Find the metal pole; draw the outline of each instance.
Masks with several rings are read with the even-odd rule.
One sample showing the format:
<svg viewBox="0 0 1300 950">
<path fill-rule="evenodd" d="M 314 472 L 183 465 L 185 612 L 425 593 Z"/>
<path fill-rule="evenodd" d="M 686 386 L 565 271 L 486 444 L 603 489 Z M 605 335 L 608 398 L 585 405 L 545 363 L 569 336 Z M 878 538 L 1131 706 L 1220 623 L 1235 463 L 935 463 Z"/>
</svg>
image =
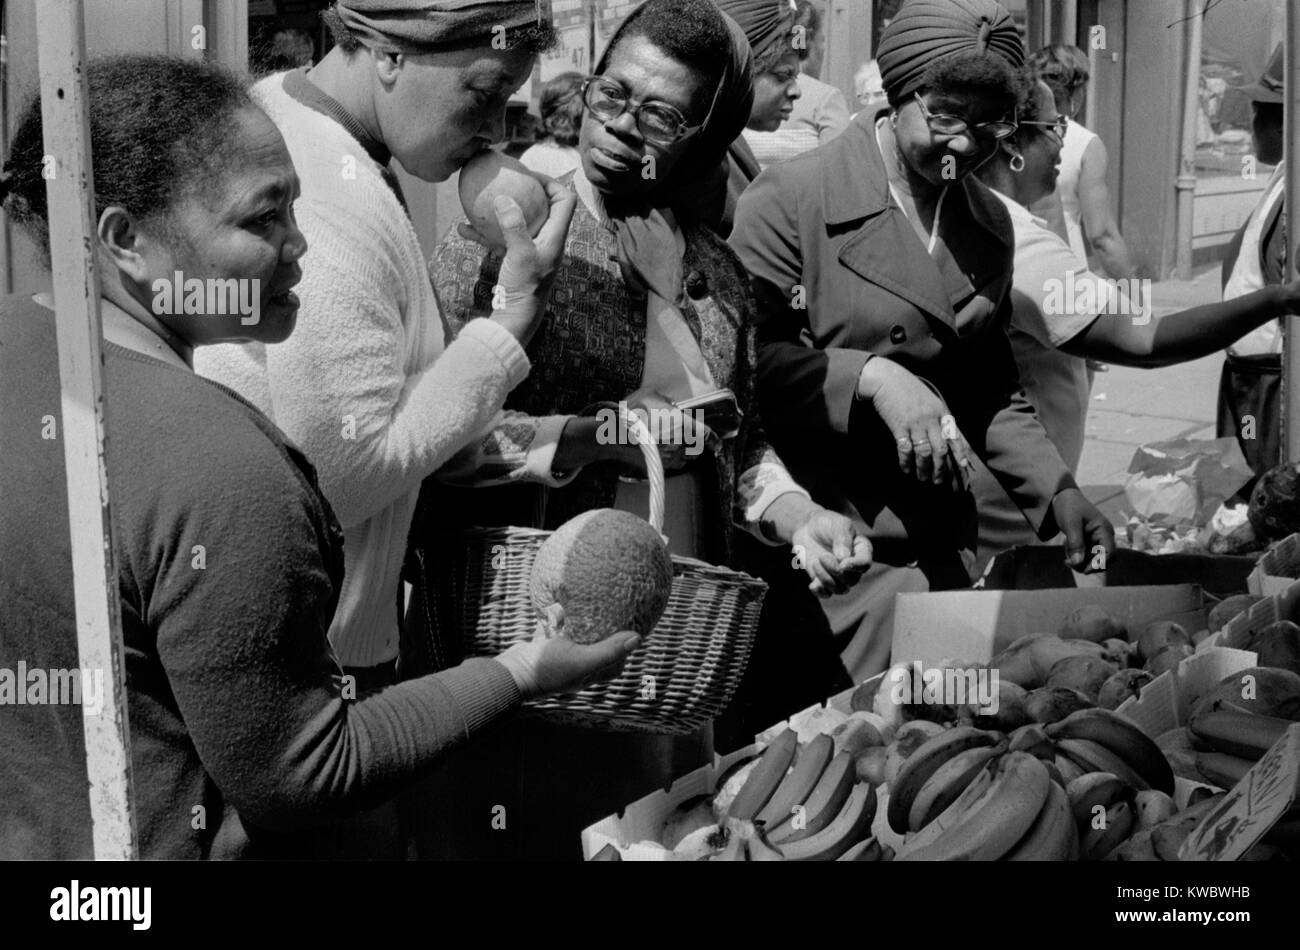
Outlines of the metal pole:
<svg viewBox="0 0 1300 950">
<path fill-rule="evenodd" d="M 1284 209 L 1300 208 L 1300 146 L 1300 62 L 1300 10 L 1295 3 L 1288 3 L 1286 20 L 1284 136 L 1285 188 Z M 1300 319 L 1293 315 L 1285 319 L 1282 400 L 1284 438 L 1282 442 L 1285 454 L 1279 462 L 1300 460 L 1300 426 L 1291 423 L 1300 418 L 1300 407 L 1296 404 L 1300 393 L 1300 345 Z M 1287 262 L 1288 280 L 1296 280 L 1297 272 L 1294 255 L 1295 241 L 1287 237 Z"/>
<path fill-rule="evenodd" d="M 96 714 L 83 705 L 84 738 L 95 858 L 131 860 L 138 855 L 132 806 L 128 724 L 123 669 L 118 573 L 113 549 L 104 437 L 105 415 L 99 282 L 95 267 L 96 229 L 86 85 L 84 21 L 81 0 L 42 0 L 37 30 L 48 211 L 61 392 L 62 432 L 67 487 L 79 662 L 84 675 L 101 676 L 103 703 Z"/>
<path fill-rule="evenodd" d="M 1077 21 L 1077 0 L 1062 0 L 1061 9 L 1061 21 L 1058 42 L 1069 45 L 1078 46 Z"/>
<path fill-rule="evenodd" d="M 1175 184 L 1177 196 L 1177 219 L 1176 268 L 1183 280 L 1192 277 L 1193 242 L 1193 210 L 1196 181 L 1195 156 L 1199 110 L 1199 87 L 1202 31 L 1201 0 L 1186 0 L 1187 30 L 1184 101 L 1179 169 Z"/>
</svg>

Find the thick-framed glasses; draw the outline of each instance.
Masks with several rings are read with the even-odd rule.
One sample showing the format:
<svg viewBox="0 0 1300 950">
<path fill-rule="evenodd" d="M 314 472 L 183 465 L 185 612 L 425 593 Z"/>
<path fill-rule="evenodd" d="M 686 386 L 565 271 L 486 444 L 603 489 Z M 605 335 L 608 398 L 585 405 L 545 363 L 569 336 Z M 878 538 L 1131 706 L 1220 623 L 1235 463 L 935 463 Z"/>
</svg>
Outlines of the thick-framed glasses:
<svg viewBox="0 0 1300 950">
<path fill-rule="evenodd" d="M 689 126 L 684 115 L 674 107 L 660 102 L 646 102 L 634 103 L 620 84 L 600 77 L 589 77 L 582 85 L 583 104 L 597 118 L 606 122 L 612 121 L 626 112 L 632 115 L 643 138 L 649 143 L 661 146 L 671 146 L 699 131 L 703 125 Z"/>
<path fill-rule="evenodd" d="M 1017 130 L 1018 122 L 1006 119 L 994 120 L 973 125 L 961 116 L 941 113 L 931 113 L 919 93 L 914 93 L 914 97 L 928 126 L 932 131 L 944 135 L 959 135 L 969 131 L 974 135 L 1001 140 L 1011 135 Z"/>
<path fill-rule="evenodd" d="M 1062 144 L 1068 129 L 1069 120 L 1067 116 L 1060 115 L 1053 121 L 1047 122 L 1019 120 L 1018 126 L 1030 126 L 1041 127 L 1052 130 Z"/>
</svg>

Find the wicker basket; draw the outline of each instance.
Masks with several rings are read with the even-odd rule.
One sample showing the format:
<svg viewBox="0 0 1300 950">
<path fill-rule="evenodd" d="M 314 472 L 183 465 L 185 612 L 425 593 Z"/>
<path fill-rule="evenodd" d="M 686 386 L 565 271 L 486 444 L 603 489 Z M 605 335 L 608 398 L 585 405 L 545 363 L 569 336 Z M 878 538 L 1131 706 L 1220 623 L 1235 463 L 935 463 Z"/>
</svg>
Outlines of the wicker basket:
<svg viewBox="0 0 1300 950">
<path fill-rule="evenodd" d="M 567 695 L 528 702 L 527 710 L 554 722 L 611 730 L 687 735 L 722 713 L 734 693 L 747 664 L 756 633 L 766 584 L 747 575 L 692 559 L 673 556 L 673 588 L 662 618 L 616 679 Z M 526 527 L 477 528 L 426 540 L 426 548 L 438 569 L 426 572 L 429 651 L 441 666 L 468 656 L 495 656 L 513 644 L 534 638 L 538 618 L 530 597 L 531 570 L 538 549 L 552 532 Z M 640 420 L 625 412 L 622 419 L 644 453 L 650 478 L 650 524 L 663 531 L 664 476 L 658 451 Z"/>
</svg>

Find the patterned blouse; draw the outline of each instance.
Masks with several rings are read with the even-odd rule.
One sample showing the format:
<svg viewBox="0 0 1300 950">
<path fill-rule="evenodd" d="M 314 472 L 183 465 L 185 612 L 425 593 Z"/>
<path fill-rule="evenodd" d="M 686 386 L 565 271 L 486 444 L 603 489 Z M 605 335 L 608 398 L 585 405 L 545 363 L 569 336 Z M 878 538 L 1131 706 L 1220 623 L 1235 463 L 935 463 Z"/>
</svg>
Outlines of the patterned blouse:
<svg viewBox="0 0 1300 950">
<path fill-rule="evenodd" d="M 451 510 L 461 525 L 521 524 L 531 509 L 517 494 L 526 490 L 535 500 L 541 482 L 547 484 L 544 513 L 530 522 L 548 530 L 591 508 L 613 507 L 620 468 L 613 462 L 593 463 L 568 478 L 541 477 L 524 459 L 533 452 L 534 418 L 590 414 L 593 404 L 617 402 L 641 387 L 646 365 L 646 303 L 628 294 L 617 262 L 614 234 L 579 200 L 546 314 L 527 349 L 532 365 L 531 374 L 506 400 L 507 419 L 433 479 L 426 480 L 415 530 L 434 523 L 445 529 Z M 680 310 L 717 385 L 734 391 L 744 417 L 739 434 L 697 462 L 713 467 L 719 509 L 730 517 L 707 519 L 705 559 L 725 563 L 731 560 L 733 523 L 768 541 L 757 529 L 758 517 L 779 494 L 800 490 L 763 435 L 755 399 L 756 352 L 753 299 L 745 271 L 731 249 L 707 227 L 683 225 L 685 298 Z M 440 244 L 429 266 L 441 311 L 453 336 L 472 318 L 489 314 L 501 259 L 451 230 Z M 447 483 L 506 486 L 457 493 Z M 506 502 L 500 492 L 516 494 Z"/>
</svg>

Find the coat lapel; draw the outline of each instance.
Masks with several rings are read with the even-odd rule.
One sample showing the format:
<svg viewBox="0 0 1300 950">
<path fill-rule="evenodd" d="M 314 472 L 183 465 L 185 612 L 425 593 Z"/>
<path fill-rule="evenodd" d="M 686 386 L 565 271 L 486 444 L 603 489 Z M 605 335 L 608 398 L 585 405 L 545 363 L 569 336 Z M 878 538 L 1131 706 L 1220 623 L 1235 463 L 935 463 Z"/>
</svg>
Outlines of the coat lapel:
<svg viewBox="0 0 1300 950">
<path fill-rule="evenodd" d="M 839 249 L 838 260 L 861 277 L 905 299 L 948 327 L 956 329 L 956 309 L 977 290 L 991 281 L 1002 256 L 983 250 L 990 238 L 1005 247 L 1007 238 L 985 203 L 977 197 L 984 186 L 971 177 L 949 192 L 942 209 L 949 245 L 943 246 L 937 260 L 930 255 L 901 209 L 891 199 L 885 170 L 875 136 L 874 119 L 864 113 L 829 147 L 838 147 L 841 155 L 827 164 L 842 169 L 842 173 L 828 174 L 823 181 L 824 206 L 828 226 L 866 219 Z M 964 271 L 959 261 L 976 261 L 979 266 L 971 272 Z M 969 224 L 953 226 L 953 215 L 963 218 Z"/>
</svg>

